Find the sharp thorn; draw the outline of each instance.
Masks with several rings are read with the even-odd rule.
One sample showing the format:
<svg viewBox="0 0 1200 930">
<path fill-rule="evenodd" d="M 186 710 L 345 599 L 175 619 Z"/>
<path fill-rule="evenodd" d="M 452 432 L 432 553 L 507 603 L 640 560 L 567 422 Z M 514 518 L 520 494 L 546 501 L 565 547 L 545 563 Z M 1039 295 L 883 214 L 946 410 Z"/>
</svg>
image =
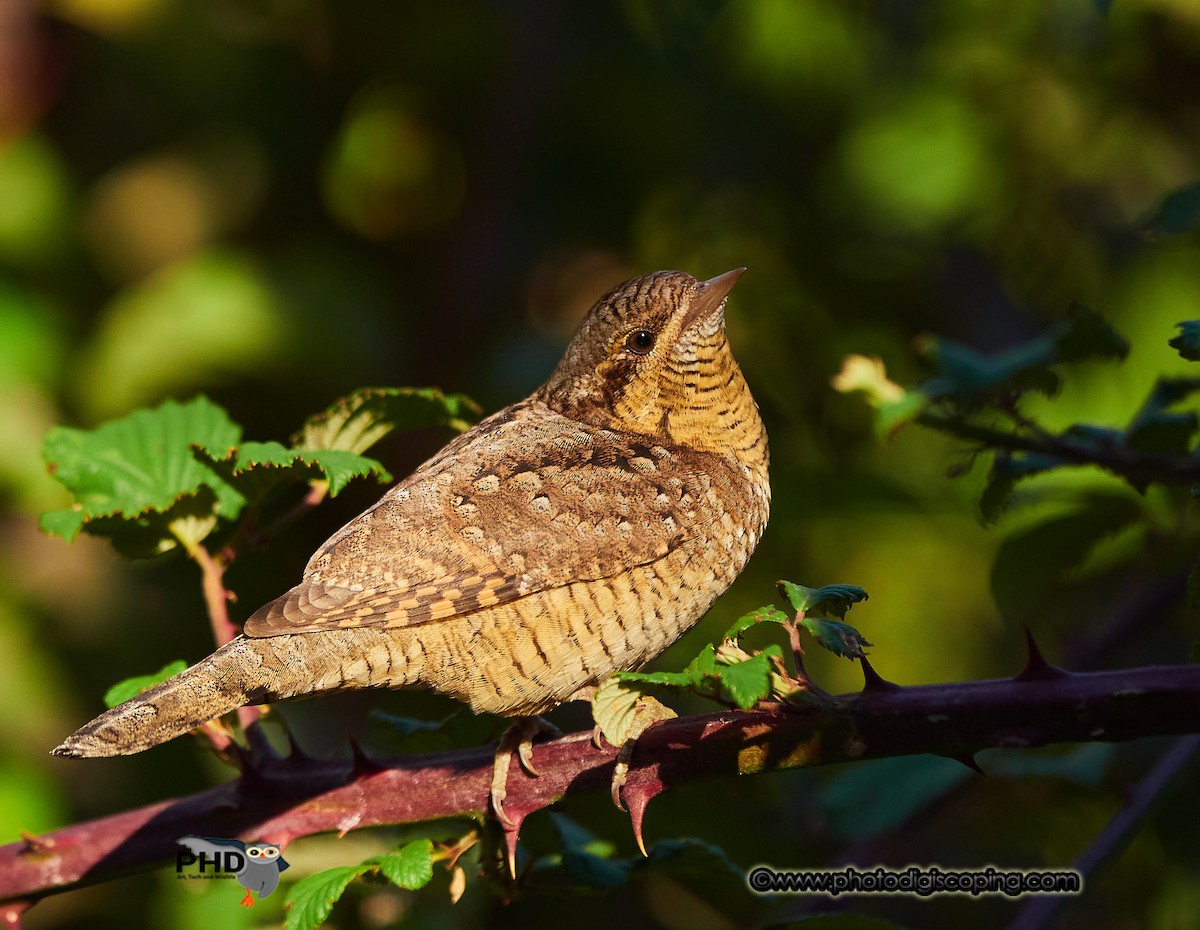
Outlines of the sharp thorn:
<svg viewBox="0 0 1200 930">
<path fill-rule="evenodd" d="M 1026 625 L 1025 632 L 1028 658 L 1025 666 L 1020 673 L 1014 676 L 1013 680 L 1020 682 L 1052 680 L 1067 677 L 1070 673 L 1047 662 L 1036 643 L 1030 629 Z"/>
<path fill-rule="evenodd" d="M 863 693 L 899 690 L 901 686 L 882 678 L 873 667 L 865 656 L 860 656 L 859 659 L 864 677 Z"/>
<path fill-rule="evenodd" d="M 986 777 L 987 774 L 979 765 L 973 754 L 964 754 L 960 755 L 946 754 L 942 754 L 944 758 L 950 759 L 956 762 L 960 763 L 981 776 Z"/>
<path fill-rule="evenodd" d="M 355 738 L 351 737 L 349 741 L 352 757 L 352 773 L 355 778 L 365 777 L 382 771 L 384 767 L 369 757 Z"/>
</svg>

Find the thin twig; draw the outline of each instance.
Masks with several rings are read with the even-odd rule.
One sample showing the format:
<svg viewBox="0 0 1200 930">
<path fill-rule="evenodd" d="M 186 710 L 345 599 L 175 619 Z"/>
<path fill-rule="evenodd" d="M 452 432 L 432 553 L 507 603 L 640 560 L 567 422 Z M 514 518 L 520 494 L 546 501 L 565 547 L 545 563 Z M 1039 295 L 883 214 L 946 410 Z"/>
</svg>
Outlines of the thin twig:
<svg viewBox="0 0 1200 930">
<path fill-rule="evenodd" d="M 1084 887 L 1113 861 L 1121 855 L 1176 784 L 1191 771 L 1200 756 L 1200 735 L 1190 735 L 1174 741 L 1139 785 L 1129 801 L 1109 822 L 1074 864 L 1074 868 L 1084 876 Z M 1030 900 L 1018 913 L 1008 930 L 1041 930 L 1056 925 L 1058 915 L 1076 898 L 1053 896 L 1041 896 Z"/>
</svg>

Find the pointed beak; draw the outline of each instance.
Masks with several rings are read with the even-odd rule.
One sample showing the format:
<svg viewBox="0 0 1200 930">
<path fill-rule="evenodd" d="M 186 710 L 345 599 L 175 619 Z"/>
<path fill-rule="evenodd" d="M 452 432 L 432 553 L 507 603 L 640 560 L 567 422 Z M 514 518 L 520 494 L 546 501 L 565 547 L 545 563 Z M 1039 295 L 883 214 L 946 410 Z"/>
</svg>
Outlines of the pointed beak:
<svg viewBox="0 0 1200 930">
<path fill-rule="evenodd" d="M 686 332 L 697 320 L 709 318 L 720 310 L 734 285 L 746 269 L 742 266 L 698 284 L 689 306 L 682 330 Z"/>
</svg>

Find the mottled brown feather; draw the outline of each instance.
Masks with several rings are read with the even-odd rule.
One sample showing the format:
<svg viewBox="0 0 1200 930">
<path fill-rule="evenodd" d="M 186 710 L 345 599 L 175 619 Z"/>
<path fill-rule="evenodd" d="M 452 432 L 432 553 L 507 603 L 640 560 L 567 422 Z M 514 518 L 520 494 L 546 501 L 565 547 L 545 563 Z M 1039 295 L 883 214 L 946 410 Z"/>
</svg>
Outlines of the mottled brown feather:
<svg viewBox="0 0 1200 930">
<path fill-rule="evenodd" d="M 640 437 L 578 425 L 533 399 L 478 424 L 331 538 L 310 561 L 302 583 L 255 613 L 245 624 L 246 634 L 256 637 L 361 626 L 408 627 L 460 616 L 576 581 L 599 580 L 660 559 L 683 543 L 690 519 L 680 500 L 696 494 L 696 476 L 713 467 L 704 454 L 667 450 Z"/>
</svg>

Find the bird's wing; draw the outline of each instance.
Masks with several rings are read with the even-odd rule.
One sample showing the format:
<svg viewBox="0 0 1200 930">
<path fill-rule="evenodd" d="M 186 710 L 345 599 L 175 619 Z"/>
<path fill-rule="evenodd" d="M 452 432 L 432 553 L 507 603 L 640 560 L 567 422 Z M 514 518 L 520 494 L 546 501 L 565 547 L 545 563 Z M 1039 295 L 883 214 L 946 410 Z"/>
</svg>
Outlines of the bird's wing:
<svg viewBox="0 0 1200 930">
<path fill-rule="evenodd" d="M 176 840 L 178 844 L 184 846 L 194 854 L 214 855 L 232 848 L 239 852 L 245 852 L 245 843 L 237 839 L 204 837 L 189 835 Z"/>
<path fill-rule="evenodd" d="M 688 460 L 687 453 L 673 452 L 624 435 L 579 425 L 533 403 L 506 409 L 462 436 L 330 539 L 309 562 L 304 582 L 255 613 L 245 624 L 245 633 L 257 637 L 350 627 L 404 627 L 460 616 L 571 582 L 606 578 L 662 558 L 685 541 L 694 523 L 695 497 L 708 489 L 702 465 Z"/>
</svg>

